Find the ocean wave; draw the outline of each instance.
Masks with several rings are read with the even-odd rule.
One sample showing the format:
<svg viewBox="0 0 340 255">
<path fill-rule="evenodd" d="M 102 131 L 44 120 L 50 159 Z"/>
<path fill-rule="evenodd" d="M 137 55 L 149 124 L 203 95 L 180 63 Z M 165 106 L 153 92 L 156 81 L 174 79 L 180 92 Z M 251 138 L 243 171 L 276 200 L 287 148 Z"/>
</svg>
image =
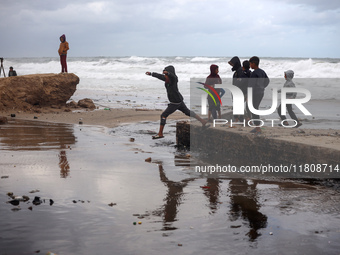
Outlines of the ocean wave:
<svg viewBox="0 0 340 255">
<path fill-rule="evenodd" d="M 154 90 L 156 94 L 164 93 L 164 88 L 159 80 L 150 77 L 145 75 L 145 71 L 157 72 L 161 73 L 165 66 L 169 65 L 173 65 L 179 78 L 179 84 L 181 92 L 186 95 L 190 95 L 189 82 L 191 78 L 202 78 L 203 81 L 210 73 L 209 65 L 214 64 L 219 65 L 219 69 L 222 80 L 230 79 L 232 75 L 231 67 L 228 63 L 230 57 L 143 57 L 138 56 L 120 57 L 67 57 L 68 71 L 74 73 L 80 77 L 80 83 L 78 87 L 87 89 L 115 91 L 124 91 L 124 93 L 131 90 L 141 89 L 150 93 Z M 295 71 L 295 78 L 340 78 L 340 59 L 316 59 L 270 58 L 263 58 L 260 63 L 260 67 L 265 70 L 268 75 L 273 81 L 269 86 L 282 86 L 284 82 L 284 71 L 291 69 Z M 54 58 L 34 58 L 4 59 L 4 67 L 7 75 L 10 66 L 13 66 L 19 75 L 33 74 L 38 73 L 58 73 L 61 71 L 59 57 Z M 340 95 L 338 86 L 325 84 L 321 86 L 311 84 L 309 88 L 312 94 L 312 99 L 320 99 L 324 100 L 333 99 L 340 100 Z M 276 85 L 273 78 L 279 78 Z M 241 62 L 247 59 L 240 57 Z"/>
<path fill-rule="evenodd" d="M 195 57 L 191 59 L 191 62 L 212 62 L 217 61 L 221 58 L 204 57 Z"/>
</svg>

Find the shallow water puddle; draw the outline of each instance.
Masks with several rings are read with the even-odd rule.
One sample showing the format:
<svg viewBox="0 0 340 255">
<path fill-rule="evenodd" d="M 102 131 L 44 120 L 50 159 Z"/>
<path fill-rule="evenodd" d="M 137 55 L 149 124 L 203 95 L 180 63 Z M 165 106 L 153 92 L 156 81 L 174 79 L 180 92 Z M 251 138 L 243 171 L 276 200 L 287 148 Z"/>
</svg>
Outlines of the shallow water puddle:
<svg viewBox="0 0 340 255">
<path fill-rule="evenodd" d="M 337 254 L 340 249 L 340 193 L 333 188 L 328 188 L 296 180 L 272 180 L 232 179 L 225 177 L 217 179 L 196 174 L 190 164 L 194 157 L 187 152 L 176 151 L 174 147 L 175 137 L 175 127 L 170 125 L 166 127 L 165 138 L 155 141 L 151 139 L 152 133 L 158 129 L 158 123 L 148 122 L 123 126 L 110 130 L 100 127 L 78 126 L 24 121 L 13 121 L 0 127 L 0 189 L 0 254 L 32 254 L 38 252 L 45 255 L 48 250 L 58 254 L 207 254 L 270 254 Z M 14 206 L 6 202 L 14 200 L 6 194 L 11 191 L 14 197 L 26 195 L 31 199 Z M 41 204 L 35 206 L 32 202 L 35 196 L 41 198 Z M 149 156 L 152 162 L 144 162 Z M 55 202 L 50 205 L 50 198 Z"/>
</svg>

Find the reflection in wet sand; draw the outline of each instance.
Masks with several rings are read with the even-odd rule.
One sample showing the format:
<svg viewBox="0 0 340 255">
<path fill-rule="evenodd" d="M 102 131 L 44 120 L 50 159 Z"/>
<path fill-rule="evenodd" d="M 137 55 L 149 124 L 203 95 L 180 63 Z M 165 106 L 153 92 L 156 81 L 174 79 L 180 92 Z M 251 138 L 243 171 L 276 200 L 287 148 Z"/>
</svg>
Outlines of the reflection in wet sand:
<svg viewBox="0 0 340 255">
<path fill-rule="evenodd" d="M 39 122 L 17 120 L 15 121 L 9 121 L 8 125 L 3 125 L 0 130 L 0 150 L 12 150 L 16 151 L 23 150 L 45 150 L 58 149 L 65 146 L 75 144 L 76 140 L 73 131 L 73 125 L 51 123 Z"/>
<path fill-rule="evenodd" d="M 211 210 L 211 213 L 215 213 L 217 210 L 217 204 L 219 203 L 220 189 L 220 181 L 219 179 L 211 178 L 207 178 L 206 186 L 209 187 L 205 189 L 204 193 L 207 197 L 209 200 L 209 206 Z"/>
<path fill-rule="evenodd" d="M 65 178 L 69 176 L 70 168 L 69 163 L 67 159 L 66 151 L 65 150 L 61 150 L 59 153 L 58 158 L 59 156 L 59 160 L 60 174 L 61 178 Z"/>
<path fill-rule="evenodd" d="M 58 156 L 59 160 L 60 176 L 62 178 L 68 177 L 70 173 L 70 168 L 65 149 L 76 143 L 76 139 L 73 132 L 74 132 L 72 125 L 60 124 L 17 120 L 15 121 L 10 121 L 8 125 L 3 126 L 0 130 L 0 150 L 19 151 L 23 151 L 27 150 L 34 151 L 60 149 Z"/>
<path fill-rule="evenodd" d="M 185 154 L 180 155 L 169 144 L 169 140 L 154 142 L 148 134 L 138 133 L 138 124 L 117 128 L 112 134 L 100 128 L 83 126 L 79 128 L 61 124 L 17 122 L 0 127 L 0 175 L 9 178 L 0 179 L 0 214 L 4 220 L 0 221 L 0 254 L 32 254 L 39 249 L 43 255 L 50 251 L 60 254 L 113 254 L 168 254 L 335 254 L 339 251 L 340 195 L 338 191 L 302 183 L 297 180 L 260 180 L 221 178 L 198 175 L 190 165 L 190 160 L 196 160 Z M 17 196 L 28 195 L 33 200 L 34 196 L 53 199 L 54 204 L 43 203 L 30 209 L 32 202 L 20 203 L 21 210 L 13 213 L 7 194 L 10 190 Z M 145 163 L 144 151 L 152 153 L 152 163 Z M 134 150 L 126 143 L 132 135 L 135 139 Z M 140 224 L 135 224 L 137 212 L 148 212 L 139 216 Z M 29 194 L 30 190 L 37 190 L 39 194 Z M 107 205 L 111 202 L 117 203 L 114 207 Z M 89 202 L 80 203 L 81 199 Z"/>
<path fill-rule="evenodd" d="M 250 230 L 247 234 L 250 241 L 254 241 L 261 235 L 258 231 L 262 228 L 266 228 L 267 224 L 267 216 L 259 212 L 260 206 L 258 202 L 258 198 L 256 186 L 258 182 L 254 181 L 252 184 L 248 184 L 248 181 L 245 179 L 232 179 L 230 182 L 230 195 L 231 201 L 230 220 L 235 221 L 240 218 L 248 221 Z"/>
<path fill-rule="evenodd" d="M 182 202 L 182 198 L 184 194 L 183 189 L 189 182 L 195 179 L 185 179 L 179 182 L 175 182 L 168 179 L 163 168 L 162 164 L 158 165 L 159 169 L 160 179 L 168 189 L 166 195 L 164 199 L 165 203 L 160 209 L 153 211 L 153 215 L 160 216 L 163 218 L 163 230 L 174 230 L 177 228 L 172 227 L 172 223 L 178 219 L 176 217 L 178 212 L 178 208 Z"/>
</svg>

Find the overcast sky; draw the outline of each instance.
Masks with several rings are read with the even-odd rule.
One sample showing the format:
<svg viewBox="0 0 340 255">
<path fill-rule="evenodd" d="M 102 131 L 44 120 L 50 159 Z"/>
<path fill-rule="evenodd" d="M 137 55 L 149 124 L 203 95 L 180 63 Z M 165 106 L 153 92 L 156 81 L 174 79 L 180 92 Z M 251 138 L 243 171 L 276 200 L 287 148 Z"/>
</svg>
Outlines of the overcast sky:
<svg viewBox="0 0 340 255">
<path fill-rule="evenodd" d="M 59 37 L 64 33 L 70 46 L 68 57 L 105 56 L 233 56 L 248 56 L 257 55 L 263 57 L 323 57 L 340 58 L 340 0 L 260 0 L 151 0 L 147 1 L 127 0 L 100 1 L 80 0 L 0 0 L 0 57 L 58 57 Z"/>
</svg>

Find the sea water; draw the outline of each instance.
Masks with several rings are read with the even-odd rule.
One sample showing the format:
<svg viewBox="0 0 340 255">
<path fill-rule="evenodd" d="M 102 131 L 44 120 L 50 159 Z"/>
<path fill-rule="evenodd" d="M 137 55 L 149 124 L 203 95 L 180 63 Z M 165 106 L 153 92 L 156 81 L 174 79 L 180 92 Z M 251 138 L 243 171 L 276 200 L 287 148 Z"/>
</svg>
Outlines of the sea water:
<svg viewBox="0 0 340 255">
<path fill-rule="evenodd" d="M 179 81 L 179 89 L 182 94 L 187 105 L 195 110 L 195 106 L 190 104 L 190 79 L 199 78 L 204 82 L 206 77 L 210 74 L 210 65 L 215 64 L 219 66 L 219 74 L 224 82 L 229 83 L 233 73 L 228 62 L 231 57 L 149 57 L 132 56 L 124 57 L 67 57 L 68 72 L 76 74 L 80 79 L 77 90 L 71 99 L 77 101 L 84 98 L 91 98 L 99 108 L 135 108 L 164 109 L 168 102 L 163 82 L 155 78 L 145 75 L 146 71 L 162 73 L 165 66 L 174 65 Z M 320 78 L 325 81 L 312 83 L 303 87 L 311 92 L 312 100 L 308 107 L 313 111 L 310 120 L 319 119 L 331 119 L 337 127 L 340 116 L 339 108 L 340 90 L 336 79 L 340 79 L 340 59 L 300 58 L 261 58 L 260 66 L 267 74 L 272 81 L 266 90 L 264 98 L 261 104 L 261 108 L 271 108 L 272 88 L 281 88 L 285 82 L 284 71 L 292 69 L 295 73 L 295 83 L 299 88 L 299 78 Z M 4 60 L 4 66 L 6 73 L 11 65 L 21 75 L 44 73 L 59 73 L 61 69 L 59 58 L 9 58 Z M 231 94 L 227 92 L 223 101 L 224 106 L 232 106 Z M 298 117 L 303 119 L 307 117 L 297 111 Z M 240 57 L 241 63 L 250 57 Z M 332 78 L 332 82 L 327 82 L 328 78 Z M 276 113 L 271 116 L 278 117 Z"/>
</svg>

